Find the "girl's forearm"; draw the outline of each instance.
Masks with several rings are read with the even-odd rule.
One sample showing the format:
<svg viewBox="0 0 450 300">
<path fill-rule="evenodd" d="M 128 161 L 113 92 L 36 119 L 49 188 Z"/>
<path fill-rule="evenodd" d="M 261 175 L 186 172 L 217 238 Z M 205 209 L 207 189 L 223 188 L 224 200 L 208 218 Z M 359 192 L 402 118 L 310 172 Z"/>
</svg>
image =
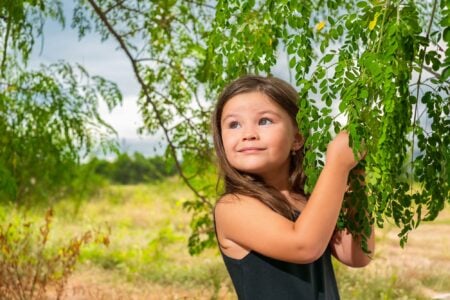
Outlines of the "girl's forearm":
<svg viewBox="0 0 450 300">
<path fill-rule="evenodd" d="M 318 257 L 320 257 L 328 245 L 335 227 L 342 203 L 344 194 L 346 190 L 349 171 L 338 164 L 332 164 L 330 163 L 325 165 L 319 177 L 313 192 L 300 216 L 295 223 L 294 229 L 298 234 L 300 239 L 307 242 L 307 247 Z"/>
</svg>

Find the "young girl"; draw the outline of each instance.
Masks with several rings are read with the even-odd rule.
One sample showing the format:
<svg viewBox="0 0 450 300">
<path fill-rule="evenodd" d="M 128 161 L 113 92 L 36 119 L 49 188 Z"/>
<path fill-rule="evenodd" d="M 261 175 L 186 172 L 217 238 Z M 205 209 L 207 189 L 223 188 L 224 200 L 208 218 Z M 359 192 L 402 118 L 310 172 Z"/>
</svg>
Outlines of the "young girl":
<svg viewBox="0 0 450 300">
<path fill-rule="evenodd" d="M 274 77 L 244 76 L 231 83 L 220 95 L 213 116 L 213 131 L 215 148 L 226 191 L 217 202 L 214 214 L 217 238 L 221 252 L 239 299 L 340 299 L 331 260 L 331 254 L 347 266 L 360 267 L 367 265 L 371 260 L 361 249 L 359 240 L 355 239 L 346 231 L 335 231 L 335 227 L 346 189 L 349 172 L 358 162 L 348 144 L 348 134 L 340 132 L 328 146 L 325 165 L 311 195 L 306 195 L 303 190 L 305 177 L 302 168 L 304 138 L 299 131 L 296 122 L 298 93 L 287 83 Z M 373 233 L 368 242 L 369 249 L 373 254 L 374 246 Z"/>
</svg>

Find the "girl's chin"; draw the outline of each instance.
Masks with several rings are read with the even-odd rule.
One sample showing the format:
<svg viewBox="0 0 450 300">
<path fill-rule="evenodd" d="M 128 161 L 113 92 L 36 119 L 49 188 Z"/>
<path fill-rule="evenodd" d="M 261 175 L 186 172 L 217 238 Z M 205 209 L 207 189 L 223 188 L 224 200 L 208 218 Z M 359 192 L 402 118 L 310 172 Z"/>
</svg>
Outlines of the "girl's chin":
<svg viewBox="0 0 450 300">
<path fill-rule="evenodd" d="M 264 175 L 264 171 L 263 169 L 249 168 L 235 168 L 239 171 L 248 174 L 258 176 L 262 176 L 263 173 Z"/>
</svg>

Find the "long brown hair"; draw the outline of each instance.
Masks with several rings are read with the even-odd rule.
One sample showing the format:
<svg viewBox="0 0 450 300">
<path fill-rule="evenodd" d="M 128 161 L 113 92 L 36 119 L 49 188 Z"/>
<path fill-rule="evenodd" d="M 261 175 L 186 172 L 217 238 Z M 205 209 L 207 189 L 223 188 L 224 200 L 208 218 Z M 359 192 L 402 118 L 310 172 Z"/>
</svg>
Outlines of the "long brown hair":
<svg viewBox="0 0 450 300">
<path fill-rule="evenodd" d="M 298 128 L 296 121 L 296 116 L 299 109 L 297 104 L 298 98 L 298 93 L 290 84 L 278 78 L 272 77 L 263 77 L 255 75 L 245 75 L 230 83 L 219 96 L 212 118 L 213 139 L 221 177 L 224 182 L 225 194 L 239 194 L 254 197 L 275 211 L 288 218 L 291 218 L 294 211 L 294 208 L 283 194 L 274 188 L 268 185 L 258 176 L 240 171 L 231 166 L 226 157 L 222 139 L 221 120 L 223 109 L 228 100 L 237 95 L 240 94 L 258 91 L 266 95 L 270 98 L 287 112 L 294 125 Z M 303 146 L 291 156 L 289 172 L 289 185 L 290 191 L 298 194 L 305 195 L 304 190 L 305 177 L 302 166 L 304 153 Z"/>
</svg>

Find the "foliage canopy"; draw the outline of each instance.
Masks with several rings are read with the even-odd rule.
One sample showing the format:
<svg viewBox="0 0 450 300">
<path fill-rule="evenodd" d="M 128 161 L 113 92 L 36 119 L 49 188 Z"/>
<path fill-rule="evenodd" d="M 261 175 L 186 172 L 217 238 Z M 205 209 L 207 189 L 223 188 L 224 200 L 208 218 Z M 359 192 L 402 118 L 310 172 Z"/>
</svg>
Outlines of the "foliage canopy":
<svg viewBox="0 0 450 300">
<path fill-rule="evenodd" d="M 97 110 L 99 101 L 105 101 L 110 109 L 121 102 L 122 97 L 115 83 L 106 80 L 98 76 L 90 76 L 82 66 L 60 62 L 34 70 L 28 70 L 26 64 L 33 47 L 35 39 L 42 35 L 42 27 L 45 20 L 52 18 L 64 25 L 64 20 L 61 9 L 61 3 L 57 1 L 1 1 L 0 6 L 0 60 L 1 64 L 0 85 L 0 200 L 22 204 L 45 199 L 50 200 L 61 197 L 70 186 L 76 174 L 76 167 L 82 157 L 90 152 L 99 145 L 107 149 L 115 146 L 107 140 L 115 130 L 103 121 Z"/>
<path fill-rule="evenodd" d="M 344 129 L 349 131 L 355 151 L 368 149 L 365 164 L 367 176 L 365 188 L 356 188 L 343 207 L 356 206 L 358 210 L 354 218 L 347 218 L 344 210 L 338 225 L 365 235 L 373 222 L 382 227 L 384 220 L 393 220 L 401 229 L 401 244 L 405 242 L 409 231 L 419 225 L 422 220 L 433 220 L 449 200 L 450 122 L 449 118 L 450 38 L 450 13 L 448 0 L 418 1 L 385 0 L 357 1 L 323 0 L 319 1 L 255 0 L 206 1 L 202 0 L 164 1 L 76 0 L 72 25 L 82 37 L 92 31 L 99 33 L 102 40 L 113 39 L 125 54 L 141 87 L 139 104 L 144 122 L 143 133 L 154 133 L 161 129 L 167 144 L 167 155 L 175 164 L 180 175 L 197 197 L 184 205 L 193 212 L 190 249 L 193 254 L 215 243 L 210 211 L 216 198 L 213 157 L 209 135 L 209 116 L 213 101 L 226 83 L 244 73 L 271 74 L 286 56 L 287 66 L 280 76 L 288 79 L 298 88 L 300 110 L 298 121 L 301 130 L 307 137 L 306 144 L 308 148 L 304 166 L 308 176 L 307 188 L 311 190 L 323 164 L 323 153 L 334 132 Z M 58 2 L 41 1 L 42 5 Z"/>
</svg>

